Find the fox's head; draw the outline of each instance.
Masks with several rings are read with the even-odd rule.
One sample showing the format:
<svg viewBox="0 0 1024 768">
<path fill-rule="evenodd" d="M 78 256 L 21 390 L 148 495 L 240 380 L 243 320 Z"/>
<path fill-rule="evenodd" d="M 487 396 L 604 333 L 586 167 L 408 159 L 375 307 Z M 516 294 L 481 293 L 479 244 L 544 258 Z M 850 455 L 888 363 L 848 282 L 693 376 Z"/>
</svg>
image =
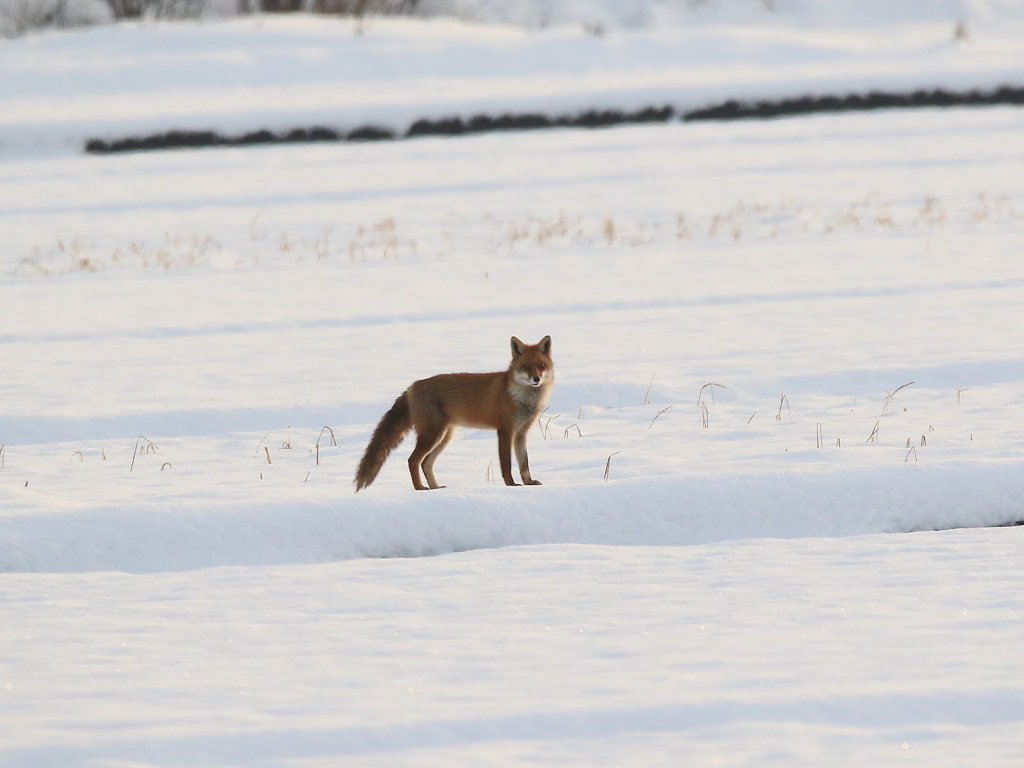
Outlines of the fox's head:
<svg viewBox="0 0 1024 768">
<path fill-rule="evenodd" d="M 512 360 L 511 368 L 513 380 L 520 385 L 530 387 L 540 387 L 553 381 L 553 364 L 550 356 L 551 348 L 551 336 L 545 336 L 537 345 L 526 345 L 517 338 L 513 336 L 511 340 Z"/>
</svg>

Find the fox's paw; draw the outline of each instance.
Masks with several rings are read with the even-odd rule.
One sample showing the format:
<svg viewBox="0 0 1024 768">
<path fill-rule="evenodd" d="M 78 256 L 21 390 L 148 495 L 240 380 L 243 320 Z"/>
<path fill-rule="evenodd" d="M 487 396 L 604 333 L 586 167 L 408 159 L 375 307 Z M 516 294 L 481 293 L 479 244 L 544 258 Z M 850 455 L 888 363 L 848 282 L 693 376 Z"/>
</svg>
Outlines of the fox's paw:
<svg viewBox="0 0 1024 768">
<path fill-rule="evenodd" d="M 531 480 L 527 481 L 524 481 L 524 485 L 534 485 L 538 486 L 543 484 L 539 481 L 535 480 Z"/>
</svg>

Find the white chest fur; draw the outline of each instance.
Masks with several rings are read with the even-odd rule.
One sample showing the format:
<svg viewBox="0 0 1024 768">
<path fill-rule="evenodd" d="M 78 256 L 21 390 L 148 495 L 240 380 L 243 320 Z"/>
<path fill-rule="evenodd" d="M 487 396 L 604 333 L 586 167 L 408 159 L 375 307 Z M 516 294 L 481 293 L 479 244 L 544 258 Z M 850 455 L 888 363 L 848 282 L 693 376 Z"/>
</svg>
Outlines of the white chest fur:
<svg viewBox="0 0 1024 768">
<path fill-rule="evenodd" d="M 525 422 L 532 423 L 544 408 L 550 395 L 551 383 L 547 382 L 539 387 L 525 386 L 513 381 L 509 383 L 508 390 L 512 398 L 519 406 L 519 412 L 516 420 L 521 424 Z"/>
</svg>

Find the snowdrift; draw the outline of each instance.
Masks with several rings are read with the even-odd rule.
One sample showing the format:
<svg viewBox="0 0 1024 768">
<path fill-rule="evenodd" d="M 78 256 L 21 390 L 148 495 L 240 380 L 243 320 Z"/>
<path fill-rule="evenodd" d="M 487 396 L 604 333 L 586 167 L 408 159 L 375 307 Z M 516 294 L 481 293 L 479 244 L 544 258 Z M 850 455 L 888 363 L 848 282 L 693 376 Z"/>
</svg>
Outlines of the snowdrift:
<svg viewBox="0 0 1024 768">
<path fill-rule="evenodd" d="M 288 503 L 152 504 L 42 512 L 0 517 L 0 572 L 51 572 L 118 571 L 149 573 L 229 565 L 254 566 L 321 563 L 364 557 L 415 557 L 513 545 L 562 543 L 647 546 L 690 545 L 750 538 L 832 537 L 1024 523 L 1024 506 L 1018 496 L 1022 462 L 965 462 L 953 467 L 924 467 L 911 463 L 883 470 L 833 471 L 826 475 L 792 472 L 646 481 L 627 481 L 578 487 L 493 488 L 483 492 L 391 492 L 378 499 L 372 488 L 355 497 L 345 494 L 335 503 Z"/>
</svg>

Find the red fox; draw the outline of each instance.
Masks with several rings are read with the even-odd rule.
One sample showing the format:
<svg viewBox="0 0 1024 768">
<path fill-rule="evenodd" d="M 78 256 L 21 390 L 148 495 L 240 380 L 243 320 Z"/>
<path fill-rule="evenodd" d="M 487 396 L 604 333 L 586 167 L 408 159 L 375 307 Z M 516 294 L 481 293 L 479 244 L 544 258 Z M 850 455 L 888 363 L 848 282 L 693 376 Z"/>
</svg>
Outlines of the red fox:
<svg viewBox="0 0 1024 768">
<path fill-rule="evenodd" d="M 403 439 L 410 429 L 416 429 L 417 441 L 408 463 L 413 485 L 418 490 L 439 489 L 433 470 L 438 457 L 452 439 L 458 426 L 497 430 L 499 461 L 505 485 L 515 486 L 511 469 L 511 452 L 514 448 L 523 485 L 541 485 L 530 474 L 526 444 L 527 433 L 547 403 L 553 384 L 550 336 L 545 336 L 537 345 L 526 345 L 515 337 L 511 338 L 512 361 L 508 370 L 491 373 L 461 373 L 443 374 L 414 382 L 395 402 L 378 424 L 361 460 L 354 480 L 357 492 L 373 482 L 389 454 Z M 422 485 L 420 467 L 426 478 L 427 486 Z"/>
</svg>

